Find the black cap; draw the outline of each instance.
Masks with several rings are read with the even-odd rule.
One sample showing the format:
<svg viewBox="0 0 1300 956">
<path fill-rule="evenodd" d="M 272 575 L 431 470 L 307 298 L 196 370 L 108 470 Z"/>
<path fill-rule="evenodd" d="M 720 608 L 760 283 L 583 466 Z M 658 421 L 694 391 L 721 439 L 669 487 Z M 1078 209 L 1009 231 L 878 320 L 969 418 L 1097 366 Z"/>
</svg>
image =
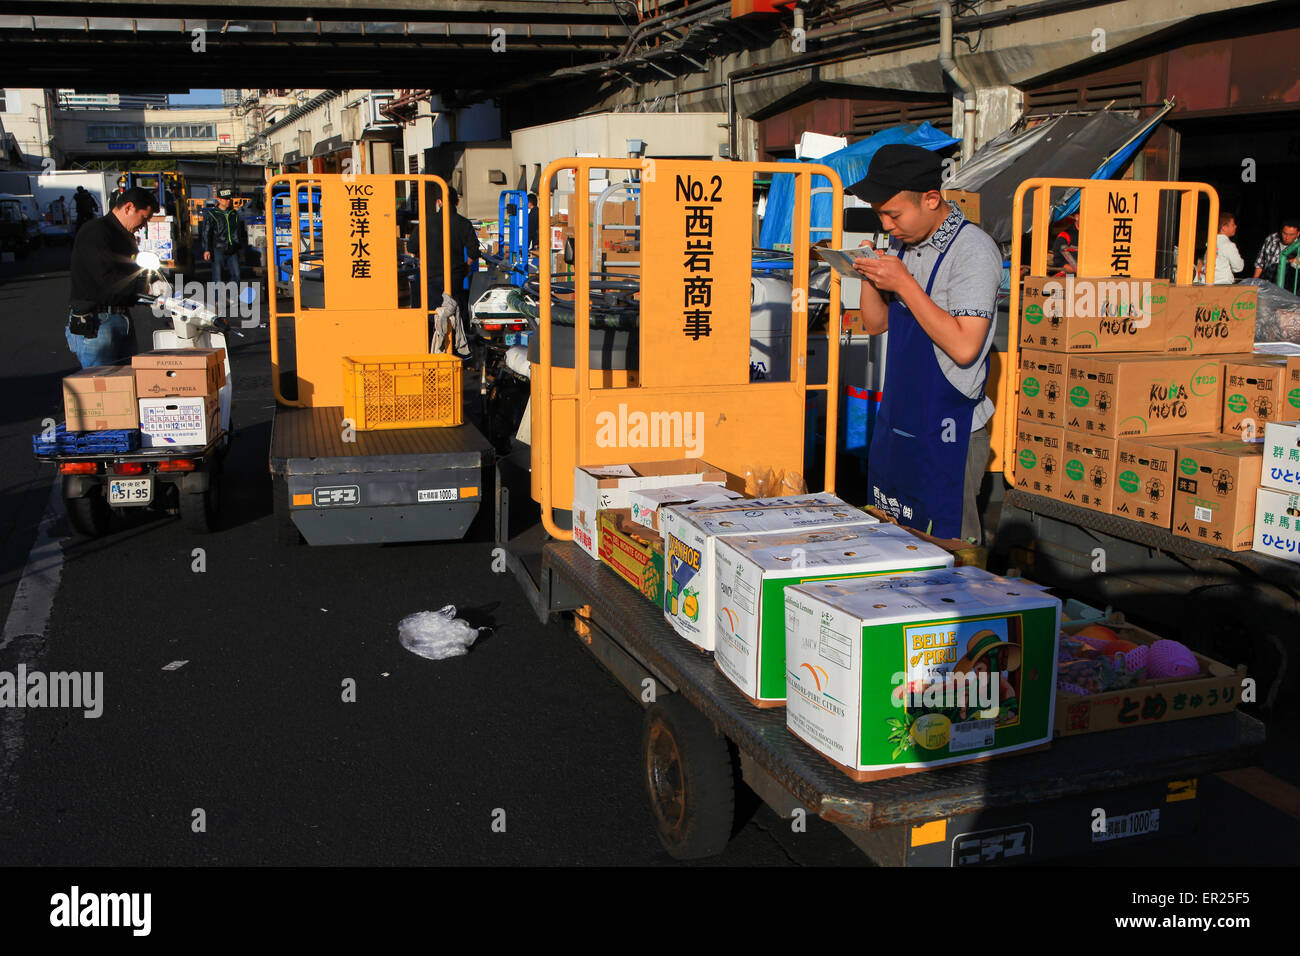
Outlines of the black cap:
<svg viewBox="0 0 1300 956">
<path fill-rule="evenodd" d="M 229 188 L 221 188 L 217 194 L 218 198 L 222 198 L 229 199 L 233 198 L 233 190 Z"/>
<path fill-rule="evenodd" d="M 907 191 L 924 192 L 940 189 L 942 178 L 942 160 L 938 155 L 921 147 L 902 144 L 889 144 L 881 147 L 874 155 L 870 163 L 867 177 L 848 187 L 846 191 L 873 205 L 884 202 L 900 192 Z"/>
</svg>

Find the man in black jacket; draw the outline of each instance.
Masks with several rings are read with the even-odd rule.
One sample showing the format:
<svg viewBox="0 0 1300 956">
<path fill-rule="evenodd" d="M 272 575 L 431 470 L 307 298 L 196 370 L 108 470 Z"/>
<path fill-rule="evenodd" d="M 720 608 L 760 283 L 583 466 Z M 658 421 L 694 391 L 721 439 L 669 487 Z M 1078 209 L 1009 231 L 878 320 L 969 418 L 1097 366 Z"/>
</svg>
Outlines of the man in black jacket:
<svg viewBox="0 0 1300 956">
<path fill-rule="evenodd" d="M 99 211 L 98 203 L 92 194 L 79 185 L 73 197 L 76 217 L 76 231 L 80 232 L 81 228 L 94 219 Z"/>
<path fill-rule="evenodd" d="M 424 232 L 427 242 L 428 296 L 426 307 L 432 314 L 441 304 L 444 288 L 456 300 L 464 325 L 469 323 L 469 294 L 466 280 L 477 273 L 480 248 L 477 235 L 470 220 L 456 212 L 459 200 L 458 191 L 449 186 L 448 193 L 451 202 L 450 223 L 450 258 L 451 280 L 450 284 L 444 284 L 442 251 L 443 245 L 441 203 L 433 198 L 432 184 L 426 188 L 426 216 L 429 221 L 413 232 L 408 242 L 408 248 L 418 255 L 420 250 L 420 233 Z"/>
<path fill-rule="evenodd" d="M 70 276 L 70 312 L 65 337 L 69 347 L 85 368 L 121 362 L 135 354 L 135 342 L 128 311 L 144 288 L 145 275 L 133 261 L 139 248 L 133 234 L 146 224 L 159 207 L 157 198 L 147 190 L 132 188 L 120 193 L 116 206 L 106 215 L 88 222 L 77 233 L 73 247 Z"/>
<path fill-rule="evenodd" d="M 233 207 L 233 191 L 227 187 L 218 191 L 217 209 L 206 208 L 200 230 L 200 238 L 204 251 L 204 259 L 212 263 L 212 277 L 214 282 L 221 282 L 227 273 L 231 282 L 240 282 L 240 259 L 247 244 L 247 230 L 242 218 Z"/>
</svg>

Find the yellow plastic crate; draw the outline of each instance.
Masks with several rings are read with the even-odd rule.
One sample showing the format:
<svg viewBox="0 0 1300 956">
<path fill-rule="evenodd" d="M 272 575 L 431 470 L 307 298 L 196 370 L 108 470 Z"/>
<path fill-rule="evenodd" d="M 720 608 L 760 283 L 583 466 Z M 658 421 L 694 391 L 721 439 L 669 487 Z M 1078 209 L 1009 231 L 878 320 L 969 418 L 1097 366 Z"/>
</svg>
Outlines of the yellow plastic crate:
<svg viewBox="0 0 1300 956">
<path fill-rule="evenodd" d="M 353 421 L 357 430 L 457 426 L 463 423 L 462 364 L 458 357 L 442 354 L 347 357 L 343 359 L 344 415 Z"/>
</svg>

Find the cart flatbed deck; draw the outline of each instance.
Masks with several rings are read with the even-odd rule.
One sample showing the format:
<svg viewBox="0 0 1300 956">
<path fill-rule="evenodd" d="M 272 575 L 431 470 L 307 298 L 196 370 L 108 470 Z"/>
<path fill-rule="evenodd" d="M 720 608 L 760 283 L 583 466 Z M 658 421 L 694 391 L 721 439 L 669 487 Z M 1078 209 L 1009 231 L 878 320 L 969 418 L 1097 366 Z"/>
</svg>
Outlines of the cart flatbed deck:
<svg viewBox="0 0 1300 956">
<path fill-rule="evenodd" d="M 307 408 L 278 407 L 273 420 L 270 450 L 270 468 L 276 488 L 276 502 L 310 544 L 329 544 L 420 541 L 458 539 L 464 535 L 479 509 L 487 482 L 491 480 L 492 446 L 472 425 L 345 432 L 343 406 Z"/>
<path fill-rule="evenodd" d="M 677 636 L 658 609 L 573 543 L 550 542 L 542 549 L 541 592 L 551 612 L 590 608 L 591 632 L 584 642 L 632 693 L 640 696 L 645 673 L 689 702 L 739 749 L 746 781 L 771 806 L 788 817 L 800 806 L 837 826 L 878 861 L 899 864 L 953 865 L 970 852 L 960 841 L 971 833 L 997 833 L 995 840 L 1021 840 L 1025 833 L 1036 833 L 1034 857 L 1086 850 L 1093 841 L 1088 826 L 1091 808 L 1102 805 L 1124 814 L 1141 808 L 1162 810 L 1168 825 L 1161 832 L 1174 830 L 1172 817 L 1191 808 L 1175 795 L 1198 775 L 1248 764 L 1264 738 L 1263 724 L 1239 712 L 1155 726 L 1060 738 L 1047 750 L 868 783 L 855 783 L 786 730 L 784 708 L 761 709 L 751 706 L 708 657 Z M 930 834 L 918 843 L 916 833 Z M 1183 824 L 1195 823 L 1192 812 Z"/>
</svg>

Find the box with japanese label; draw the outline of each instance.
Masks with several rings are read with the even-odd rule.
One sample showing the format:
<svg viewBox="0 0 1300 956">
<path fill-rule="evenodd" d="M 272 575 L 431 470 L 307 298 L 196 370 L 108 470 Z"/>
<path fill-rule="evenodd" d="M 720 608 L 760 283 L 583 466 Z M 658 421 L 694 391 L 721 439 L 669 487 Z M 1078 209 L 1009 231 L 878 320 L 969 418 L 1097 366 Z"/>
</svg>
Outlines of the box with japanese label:
<svg viewBox="0 0 1300 956">
<path fill-rule="evenodd" d="M 1060 737 L 1161 723 L 1228 712 L 1237 707 L 1247 673 L 1245 666 L 1233 668 L 1184 648 L 1179 655 L 1183 662 L 1193 662 L 1198 674 L 1176 677 L 1150 678 L 1146 676 L 1151 647 L 1161 640 L 1158 635 L 1125 621 L 1123 614 L 1115 613 L 1101 622 L 1100 631 L 1112 633 L 1116 640 L 1145 649 L 1137 651 L 1138 657 L 1126 652 L 1126 671 L 1133 670 L 1131 686 L 1081 694 L 1058 686 L 1055 709 L 1054 735 Z M 1063 623 L 1062 655 L 1067 654 L 1065 637 L 1098 632 L 1097 622 L 1076 621 Z M 1140 666 L 1132 668 L 1127 666 L 1130 661 L 1137 661 Z"/>
<path fill-rule="evenodd" d="M 1164 352 L 1169 344 L 1166 319 L 1169 285 L 1167 281 L 1121 277 L 1068 277 L 1027 277 L 1023 280 L 1019 340 L 1021 348 L 1036 348 L 1062 353 Z"/>
<path fill-rule="evenodd" d="M 1058 498 L 1064 502 L 1107 515 L 1112 510 L 1116 483 L 1115 467 L 1117 456 L 1117 439 L 1065 431 L 1063 461 Z"/>
<path fill-rule="evenodd" d="M 1300 421 L 1268 422 L 1263 431 L 1264 444 L 1262 473 L 1260 482 L 1262 486 L 1292 493 L 1300 492 Z"/>
<path fill-rule="evenodd" d="M 1255 514 L 1255 534 L 1252 550 L 1289 561 L 1300 563 L 1300 493 L 1288 493 L 1261 487 L 1257 494 Z"/>
<path fill-rule="evenodd" d="M 632 522 L 649 530 L 657 537 L 662 537 L 659 516 L 660 509 L 666 506 L 687 504 L 721 499 L 734 500 L 745 498 L 743 494 L 720 485 L 707 483 L 693 485 L 664 488 L 637 489 L 628 492 L 627 498 L 629 515 Z"/>
<path fill-rule="evenodd" d="M 1255 492 L 1260 484 L 1263 450 L 1260 444 L 1223 439 L 1179 445 L 1178 452 L 1172 530 L 1175 535 L 1233 551 L 1250 550 L 1254 539 Z"/>
<path fill-rule="evenodd" d="M 1283 392 L 1286 378 L 1285 357 L 1271 355 L 1251 355 L 1247 356 L 1223 356 L 1225 384 L 1221 431 L 1227 436 L 1253 441 L 1262 437 L 1266 423 L 1279 417 L 1291 417 L 1285 413 Z M 1243 436 L 1243 425 L 1247 431 Z"/>
<path fill-rule="evenodd" d="M 731 534 L 759 535 L 785 531 L 877 523 L 876 519 L 832 495 L 822 493 L 784 497 L 723 501 L 664 507 L 659 516 L 664 538 L 666 583 L 664 615 L 677 632 L 705 652 L 713 653 L 716 647 L 716 628 L 713 592 L 716 542 L 719 536 Z"/>
<path fill-rule="evenodd" d="M 138 400 L 141 441 L 142 447 L 203 446 L 216 437 L 220 430 L 220 405 L 218 395 L 195 397 L 143 398 Z"/>
<path fill-rule="evenodd" d="M 1167 291 L 1166 319 L 1169 342 L 1166 352 L 1197 355 L 1241 353 L 1250 352 L 1254 349 L 1258 294 L 1256 287 L 1232 284 L 1228 285 L 1210 285 L 1170 286 Z"/>
<path fill-rule="evenodd" d="M 817 580 L 864 578 L 908 570 L 936 570 L 953 566 L 953 556 L 940 547 L 924 542 L 897 525 L 883 523 L 763 535 L 731 535 L 717 538 L 713 597 L 717 640 L 715 660 L 720 670 L 753 702 L 761 706 L 778 706 L 786 701 L 785 654 L 786 646 L 784 588 Z"/>
<path fill-rule="evenodd" d="M 1157 435 L 1219 431 L 1222 411 L 1222 363 L 1215 357 L 1187 357 L 1147 354 L 1126 355 L 1071 355 L 1067 370 L 1066 429 L 1111 438 L 1135 435 Z"/>
<path fill-rule="evenodd" d="M 1019 399 L 1017 409 L 1019 418 L 1047 425 L 1062 426 L 1064 422 L 1063 411 L 1065 400 L 1066 364 L 1070 358 L 1066 355 L 1042 350 L 1023 349 L 1020 353 Z"/>
<path fill-rule="evenodd" d="M 1064 438 L 1064 428 L 1021 420 L 1016 423 L 1017 437 L 1014 476 L 1015 487 L 1019 490 L 1052 498 L 1059 498 Z"/>
<path fill-rule="evenodd" d="M 847 581 L 806 584 L 785 589 L 786 624 L 787 728 L 857 781 L 877 779 L 1043 747 L 1051 741 L 1061 601 L 1024 580 L 1004 578 L 971 567 Z"/>
<path fill-rule="evenodd" d="M 1204 440 L 1218 440 L 1216 435 L 1204 433 L 1198 435 L 1157 437 L 1153 438 L 1131 437 L 1119 439 L 1116 443 L 1116 478 L 1111 513 L 1126 518 L 1167 530 L 1171 527 L 1178 445 Z"/>
</svg>

